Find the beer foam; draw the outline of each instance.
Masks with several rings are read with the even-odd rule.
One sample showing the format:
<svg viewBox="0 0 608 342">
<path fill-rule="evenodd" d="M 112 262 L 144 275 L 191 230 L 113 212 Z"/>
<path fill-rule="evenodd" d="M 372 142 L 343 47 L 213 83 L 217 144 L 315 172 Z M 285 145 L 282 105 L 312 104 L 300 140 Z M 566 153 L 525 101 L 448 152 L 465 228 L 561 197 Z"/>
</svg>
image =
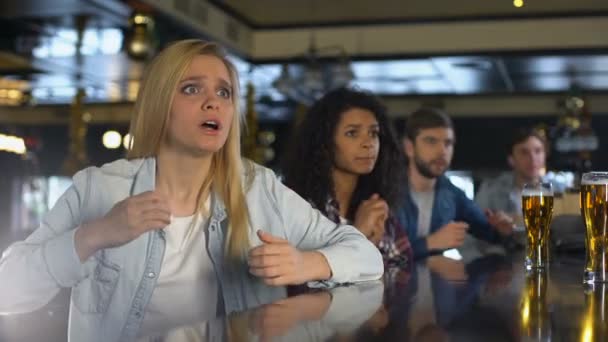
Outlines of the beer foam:
<svg viewBox="0 0 608 342">
<path fill-rule="evenodd" d="M 581 182 L 581 185 L 608 185 L 608 178 L 603 178 L 605 179 L 597 179 L 585 180 Z"/>
<path fill-rule="evenodd" d="M 581 185 L 607 185 L 608 183 L 608 172 L 593 172 L 595 173 L 588 174 L 584 174 L 581 183 Z"/>
<path fill-rule="evenodd" d="M 523 189 L 522 192 L 522 196 L 553 196 L 553 195 L 552 191 L 548 190 L 536 189 Z"/>
</svg>

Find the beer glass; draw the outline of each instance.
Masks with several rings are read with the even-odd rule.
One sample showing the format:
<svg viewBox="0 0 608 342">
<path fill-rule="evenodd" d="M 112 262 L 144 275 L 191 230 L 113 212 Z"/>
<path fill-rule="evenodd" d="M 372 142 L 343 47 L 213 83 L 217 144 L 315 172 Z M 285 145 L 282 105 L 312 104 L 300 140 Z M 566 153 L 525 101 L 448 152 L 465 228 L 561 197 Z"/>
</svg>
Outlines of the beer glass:
<svg viewBox="0 0 608 342">
<path fill-rule="evenodd" d="M 591 172 L 583 174 L 581 182 L 580 199 L 581 214 L 585 223 L 586 233 L 586 259 L 584 275 L 584 283 L 607 282 L 608 244 L 608 172 Z"/>
<path fill-rule="evenodd" d="M 543 269 L 548 265 L 549 251 L 549 226 L 551 221 L 553 209 L 553 191 L 550 183 L 539 182 L 526 184 L 525 185 L 522 192 L 522 211 L 526 233 L 526 253 L 525 266 L 527 270 L 536 269 Z"/>
</svg>

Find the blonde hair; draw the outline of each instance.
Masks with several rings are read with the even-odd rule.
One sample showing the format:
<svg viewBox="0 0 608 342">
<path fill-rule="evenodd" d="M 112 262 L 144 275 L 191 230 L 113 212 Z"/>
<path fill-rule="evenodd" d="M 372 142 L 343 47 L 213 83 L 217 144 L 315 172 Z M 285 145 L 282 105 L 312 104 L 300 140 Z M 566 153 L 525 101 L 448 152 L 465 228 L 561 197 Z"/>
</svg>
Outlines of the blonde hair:
<svg viewBox="0 0 608 342">
<path fill-rule="evenodd" d="M 194 58 L 199 55 L 207 55 L 216 57 L 224 63 L 228 71 L 233 89 L 232 101 L 236 116 L 232 121 L 226 143 L 213 157 L 209 174 L 199 191 L 198 206 L 199 213 L 203 210 L 204 202 L 201 197 L 209 185 L 224 203 L 230 223 L 228 229 L 225 248 L 226 256 L 237 261 L 243 258 L 249 246 L 248 228 L 249 224 L 249 216 L 245 198 L 242 177 L 244 164 L 241 158 L 240 141 L 240 127 L 244 118 L 239 113 L 239 83 L 237 70 L 227 58 L 223 49 L 216 44 L 196 39 L 177 41 L 162 51 L 148 66 L 139 91 L 130 125 L 130 131 L 133 143 L 127 155 L 127 159 L 154 157 L 158 155 L 162 140 L 166 138 L 169 115 L 178 84 Z"/>
</svg>

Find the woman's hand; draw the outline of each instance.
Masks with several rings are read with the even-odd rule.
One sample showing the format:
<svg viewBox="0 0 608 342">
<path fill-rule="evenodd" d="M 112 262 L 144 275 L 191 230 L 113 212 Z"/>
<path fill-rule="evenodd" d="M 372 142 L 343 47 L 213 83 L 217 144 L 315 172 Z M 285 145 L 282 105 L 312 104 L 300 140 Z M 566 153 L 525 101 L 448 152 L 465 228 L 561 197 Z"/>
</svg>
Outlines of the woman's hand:
<svg viewBox="0 0 608 342">
<path fill-rule="evenodd" d="M 377 194 L 373 194 L 368 200 L 364 200 L 359 206 L 355 215 L 355 219 L 354 226 L 358 229 L 371 241 L 376 244 L 383 238 L 385 223 L 388 217 L 389 209 L 388 204 Z"/>
<path fill-rule="evenodd" d="M 312 251 L 301 251 L 294 247 L 286 240 L 267 233 L 260 230 L 257 235 L 264 244 L 251 249 L 248 258 L 249 269 L 250 273 L 263 279 L 266 284 L 274 286 L 297 285 L 308 281 L 329 279 L 331 276 L 331 270 L 325 258 L 320 252 Z"/>
<path fill-rule="evenodd" d="M 99 249 L 121 246 L 135 239 L 147 231 L 163 228 L 169 224 L 171 214 L 168 203 L 160 193 L 149 191 L 127 198 L 115 204 L 113 208 L 102 218 L 82 225 L 76 232 L 75 238 L 76 250 L 82 263 Z"/>
</svg>

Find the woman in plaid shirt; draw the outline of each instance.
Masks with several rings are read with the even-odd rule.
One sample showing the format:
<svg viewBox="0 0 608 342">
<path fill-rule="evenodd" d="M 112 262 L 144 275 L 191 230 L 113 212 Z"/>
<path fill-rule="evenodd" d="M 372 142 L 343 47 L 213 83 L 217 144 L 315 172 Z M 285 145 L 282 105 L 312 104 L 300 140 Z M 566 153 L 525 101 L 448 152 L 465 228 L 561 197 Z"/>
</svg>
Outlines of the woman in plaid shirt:
<svg viewBox="0 0 608 342">
<path fill-rule="evenodd" d="M 407 266 L 412 258 L 411 248 L 405 230 L 392 215 L 392 209 L 398 207 L 406 177 L 405 160 L 387 116 L 385 107 L 372 94 L 346 88 L 341 88 L 329 92 L 312 106 L 298 128 L 294 145 L 284 167 L 286 184 L 336 223 L 351 223 L 379 248 L 387 265 Z"/>
</svg>

